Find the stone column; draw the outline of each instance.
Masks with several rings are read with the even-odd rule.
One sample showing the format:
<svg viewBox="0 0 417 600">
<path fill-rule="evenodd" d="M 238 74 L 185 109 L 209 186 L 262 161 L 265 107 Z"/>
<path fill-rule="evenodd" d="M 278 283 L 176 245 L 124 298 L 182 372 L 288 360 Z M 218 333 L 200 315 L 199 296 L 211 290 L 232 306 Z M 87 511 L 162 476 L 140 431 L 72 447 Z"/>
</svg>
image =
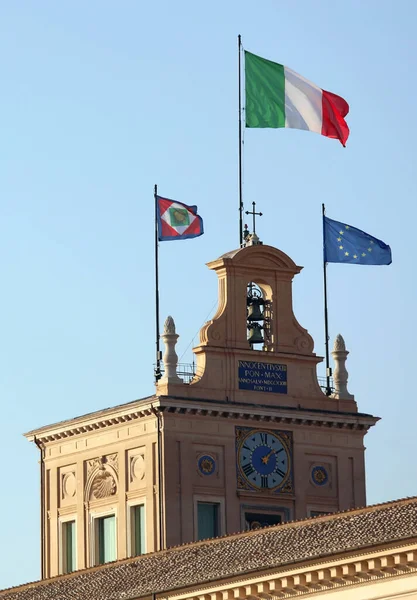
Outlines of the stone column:
<svg viewBox="0 0 417 600">
<path fill-rule="evenodd" d="M 335 390 L 331 397 L 338 399 L 353 399 L 354 396 L 348 392 L 347 386 L 348 378 L 348 371 L 346 370 L 345 363 L 349 353 L 346 349 L 345 342 L 342 336 L 338 334 L 335 340 L 332 352 L 333 359 L 335 364 L 333 375 L 334 386 Z"/>
<path fill-rule="evenodd" d="M 165 348 L 165 352 L 163 357 L 164 369 L 165 369 L 164 374 L 160 382 L 163 383 L 183 383 L 181 379 L 178 376 L 176 371 L 178 362 L 178 357 L 175 350 L 175 346 L 179 337 L 176 333 L 174 319 L 169 315 L 165 321 L 163 334 L 161 335 Z"/>
</svg>

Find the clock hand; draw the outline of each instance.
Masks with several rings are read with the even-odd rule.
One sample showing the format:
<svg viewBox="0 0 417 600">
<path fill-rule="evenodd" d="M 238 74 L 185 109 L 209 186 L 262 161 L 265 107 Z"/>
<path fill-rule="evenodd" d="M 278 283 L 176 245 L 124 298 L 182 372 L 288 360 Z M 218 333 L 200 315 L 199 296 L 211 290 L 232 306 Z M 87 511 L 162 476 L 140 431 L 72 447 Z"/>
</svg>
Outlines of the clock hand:
<svg viewBox="0 0 417 600">
<path fill-rule="evenodd" d="M 261 459 L 264 464 L 267 464 L 271 455 L 276 453 L 276 450 L 272 449 L 270 452 Z"/>
</svg>

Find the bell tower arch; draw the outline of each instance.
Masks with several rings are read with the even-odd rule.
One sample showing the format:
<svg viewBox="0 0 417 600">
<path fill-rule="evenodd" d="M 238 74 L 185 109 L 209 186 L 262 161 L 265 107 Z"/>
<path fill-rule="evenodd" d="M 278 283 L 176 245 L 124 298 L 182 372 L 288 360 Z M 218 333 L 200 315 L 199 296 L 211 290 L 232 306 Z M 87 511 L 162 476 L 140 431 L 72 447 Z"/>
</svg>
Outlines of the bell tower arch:
<svg viewBox="0 0 417 600">
<path fill-rule="evenodd" d="M 218 306 L 216 314 L 200 331 L 200 343 L 194 350 L 197 366 L 195 378 L 187 388 L 194 397 L 213 397 L 227 401 L 260 402 L 259 392 L 270 392 L 261 395 L 263 404 L 276 403 L 276 394 L 281 399 L 285 395 L 286 404 L 296 406 L 300 404 L 314 408 L 324 407 L 326 400 L 317 381 L 316 367 L 323 359 L 314 353 L 314 342 L 307 330 L 299 324 L 293 312 L 292 297 L 292 280 L 302 270 L 283 252 L 270 246 L 256 243 L 223 255 L 216 260 L 208 263 L 208 267 L 216 273 L 218 278 Z M 274 364 L 281 368 L 281 385 L 277 385 L 280 381 L 274 378 Z M 351 398 L 349 409 L 356 410 L 356 403 Z M 256 362 L 259 368 L 250 369 L 245 367 Z M 249 378 L 254 381 L 252 387 Z M 328 406 L 334 407 L 334 401 Z M 162 381 L 159 389 L 163 389 Z"/>
</svg>

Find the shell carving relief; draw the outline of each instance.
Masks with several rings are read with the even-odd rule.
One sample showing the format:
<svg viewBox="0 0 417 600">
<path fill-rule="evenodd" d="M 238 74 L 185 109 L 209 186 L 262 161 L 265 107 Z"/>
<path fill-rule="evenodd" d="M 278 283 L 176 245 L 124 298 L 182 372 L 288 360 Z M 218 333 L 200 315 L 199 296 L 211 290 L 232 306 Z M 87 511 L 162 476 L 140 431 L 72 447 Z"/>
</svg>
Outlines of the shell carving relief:
<svg viewBox="0 0 417 600">
<path fill-rule="evenodd" d="M 113 496 L 117 493 L 118 463 L 118 454 L 116 453 L 111 455 L 103 456 L 86 461 L 87 480 L 88 482 L 86 486 L 85 493 L 86 499 L 92 500 L 97 499 L 101 499 Z"/>
<path fill-rule="evenodd" d="M 111 473 L 105 470 L 104 466 L 99 471 L 95 477 L 92 484 L 91 491 L 91 498 L 98 499 L 104 498 L 115 495 L 117 490 L 117 485 L 115 480 Z"/>
</svg>

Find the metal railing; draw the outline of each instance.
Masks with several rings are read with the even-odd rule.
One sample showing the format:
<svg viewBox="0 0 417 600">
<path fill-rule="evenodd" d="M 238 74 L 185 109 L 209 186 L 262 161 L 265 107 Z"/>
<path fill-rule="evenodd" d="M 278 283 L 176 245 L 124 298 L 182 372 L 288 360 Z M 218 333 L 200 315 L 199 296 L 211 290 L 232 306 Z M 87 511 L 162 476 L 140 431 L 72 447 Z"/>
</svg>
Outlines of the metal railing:
<svg viewBox="0 0 417 600">
<path fill-rule="evenodd" d="M 190 384 L 192 380 L 197 380 L 201 378 L 201 373 L 200 376 L 197 372 L 197 368 L 195 363 L 178 363 L 176 372 L 178 376 L 182 379 L 185 384 Z M 163 376 L 165 369 L 163 362 L 161 360 L 160 369 L 161 376 Z"/>
<path fill-rule="evenodd" d="M 318 375 L 317 379 L 320 387 L 324 393 L 326 392 L 327 388 L 327 381 L 326 377 L 319 377 Z M 334 385 L 333 378 L 330 378 L 330 388 L 333 394 L 334 390 Z"/>
<path fill-rule="evenodd" d="M 192 380 L 196 381 L 201 378 L 202 374 L 197 372 L 197 367 L 195 363 L 178 363 L 177 368 L 177 375 L 182 379 L 185 384 L 190 384 Z M 317 381 L 324 394 L 326 392 L 327 386 L 327 382 L 326 377 L 317 376 Z M 162 377 L 163 373 L 164 375 L 165 369 L 162 361 L 161 360 L 160 372 Z M 334 385 L 333 378 L 330 378 L 330 388 L 333 393 L 334 390 Z"/>
</svg>

